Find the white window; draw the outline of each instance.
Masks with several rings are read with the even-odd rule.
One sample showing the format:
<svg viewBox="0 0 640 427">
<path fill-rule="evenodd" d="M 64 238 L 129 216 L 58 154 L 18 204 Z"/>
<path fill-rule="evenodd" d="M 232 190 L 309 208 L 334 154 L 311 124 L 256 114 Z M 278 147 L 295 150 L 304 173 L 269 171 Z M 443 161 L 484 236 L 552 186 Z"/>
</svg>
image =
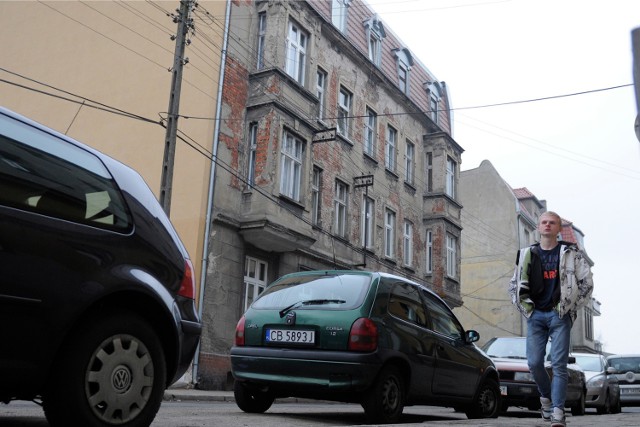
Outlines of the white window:
<svg viewBox="0 0 640 427">
<path fill-rule="evenodd" d="M 281 181 L 280 192 L 284 195 L 296 201 L 300 201 L 300 187 L 302 171 L 302 164 L 303 142 L 286 131 L 283 136 L 281 158 Z"/>
<path fill-rule="evenodd" d="M 369 35 L 369 58 L 375 65 L 379 66 L 381 62 L 381 39 L 379 35 L 375 31 L 371 31 Z"/>
<path fill-rule="evenodd" d="M 432 273 L 433 269 L 433 234 L 431 230 L 427 230 L 426 235 L 426 264 L 425 269 L 426 273 Z"/>
<path fill-rule="evenodd" d="M 347 25 L 347 13 L 350 0 L 332 0 L 332 22 L 341 32 L 346 33 Z"/>
<path fill-rule="evenodd" d="M 352 94 L 345 89 L 346 88 L 341 87 L 340 90 L 338 102 L 338 118 L 337 129 L 338 133 L 348 139 L 350 135 L 351 116 Z"/>
<path fill-rule="evenodd" d="M 264 68 L 264 56 L 265 52 L 266 32 L 266 13 L 263 12 L 258 15 L 258 28 L 257 63 L 257 70 Z"/>
<path fill-rule="evenodd" d="M 455 161 L 449 157 L 447 157 L 446 174 L 446 187 L 445 191 L 448 196 L 455 199 L 456 195 L 455 179 L 456 171 L 457 166 Z"/>
<path fill-rule="evenodd" d="M 327 73 L 318 67 L 317 74 L 316 94 L 318 98 L 318 120 L 324 120 L 325 116 L 325 107 L 326 89 L 326 85 Z"/>
<path fill-rule="evenodd" d="M 346 226 L 347 218 L 348 188 L 346 184 L 340 181 L 336 181 L 335 187 L 334 210 L 335 217 L 334 226 L 334 230 L 335 234 L 341 237 L 346 237 L 347 230 Z"/>
<path fill-rule="evenodd" d="M 312 217 L 312 224 L 317 225 L 320 223 L 320 216 L 321 200 L 320 196 L 321 182 L 321 170 L 315 166 L 313 170 L 312 185 L 312 209 L 311 213 Z"/>
<path fill-rule="evenodd" d="M 405 181 L 410 184 L 413 184 L 414 180 L 415 145 L 407 139 L 405 163 Z"/>
<path fill-rule="evenodd" d="M 267 283 L 267 263 L 255 258 L 247 256 L 245 259 L 245 264 L 244 283 L 245 287 L 244 304 L 244 310 L 246 311 L 252 303 L 266 287 Z"/>
<path fill-rule="evenodd" d="M 256 157 L 257 147 L 257 138 L 258 126 L 255 122 L 249 124 L 249 153 L 247 177 L 247 183 L 252 187 L 255 183 Z"/>
<path fill-rule="evenodd" d="M 385 151 L 385 166 L 389 171 L 395 172 L 396 166 L 396 152 L 397 134 L 397 130 L 390 126 L 387 126 L 387 131 Z"/>
<path fill-rule="evenodd" d="M 395 255 L 394 245 L 395 237 L 395 212 L 388 209 L 385 212 L 385 256 L 392 259 Z"/>
<path fill-rule="evenodd" d="M 398 70 L 399 88 L 403 93 L 408 94 L 409 90 L 409 69 L 407 65 L 402 62 L 398 63 Z"/>
<path fill-rule="evenodd" d="M 438 99 L 436 96 L 432 94 L 431 96 L 430 103 L 430 113 L 432 121 L 437 124 L 438 122 Z"/>
<path fill-rule="evenodd" d="M 308 37 L 306 33 L 298 27 L 298 25 L 293 22 L 289 22 L 289 31 L 287 41 L 286 72 L 303 86 L 305 82 L 305 73 L 306 53 Z"/>
<path fill-rule="evenodd" d="M 364 196 L 363 202 L 362 219 L 362 226 L 361 239 L 364 247 L 368 248 L 372 248 L 374 243 L 373 240 L 373 228 L 374 206 L 374 200 L 368 196 Z"/>
<path fill-rule="evenodd" d="M 403 230 L 403 244 L 404 266 L 411 266 L 413 262 L 413 224 L 405 219 Z"/>
<path fill-rule="evenodd" d="M 433 190 L 433 155 L 431 152 L 427 153 L 426 154 L 426 161 L 427 183 L 426 181 L 427 187 L 427 192 L 432 192 Z"/>
<path fill-rule="evenodd" d="M 375 157 L 375 144 L 377 136 L 377 115 L 374 111 L 367 107 L 366 111 L 366 115 L 364 121 L 364 152 L 371 157 Z"/>
<path fill-rule="evenodd" d="M 457 278 L 456 271 L 457 249 L 457 238 L 447 233 L 446 238 L 446 266 L 447 276 L 451 278 Z"/>
</svg>

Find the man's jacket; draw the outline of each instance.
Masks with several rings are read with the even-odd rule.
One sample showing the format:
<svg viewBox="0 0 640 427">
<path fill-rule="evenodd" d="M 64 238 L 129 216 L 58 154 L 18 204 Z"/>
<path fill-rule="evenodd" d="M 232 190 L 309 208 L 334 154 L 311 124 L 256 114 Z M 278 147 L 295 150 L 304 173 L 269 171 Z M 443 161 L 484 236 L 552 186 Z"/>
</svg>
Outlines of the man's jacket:
<svg viewBox="0 0 640 427">
<path fill-rule="evenodd" d="M 560 289 L 559 301 L 555 308 L 561 318 L 568 313 L 573 321 L 576 319 L 578 307 L 591 303 L 591 296 L 593 289 L 593 280 L 590 267 L 583 253 L 572 243 L 561 241 L 559 269 Z M 509 293 L 513 303 L 525 317 L 529 318 L 536 307 L 530 297 L 541 292 L 543 285 L 541 260 L 537 253 L 539 242 L 531 246 L 522 249 L 518 252 L 514 274 L 509 285 Z"/>
</svg>

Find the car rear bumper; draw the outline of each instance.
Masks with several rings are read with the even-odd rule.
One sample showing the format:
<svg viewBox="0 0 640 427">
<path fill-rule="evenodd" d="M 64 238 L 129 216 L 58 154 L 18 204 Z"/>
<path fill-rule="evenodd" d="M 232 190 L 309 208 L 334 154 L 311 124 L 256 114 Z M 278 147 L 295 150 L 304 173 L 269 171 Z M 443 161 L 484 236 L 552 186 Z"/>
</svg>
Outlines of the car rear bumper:
<svg viewBox="0 0 640 427">
<path fill-rule="evenodd" d="M 236 380 L 269 386 L 273 390 L 292 395 L 311 390 L 351 391 L 364 390 L 372 384 L 382 364 L 377 353 L 358 353 L 344 352 L 255 347 L 232 347 L 231 352 L 231 360 L 232 372 Z"/>
</svg>

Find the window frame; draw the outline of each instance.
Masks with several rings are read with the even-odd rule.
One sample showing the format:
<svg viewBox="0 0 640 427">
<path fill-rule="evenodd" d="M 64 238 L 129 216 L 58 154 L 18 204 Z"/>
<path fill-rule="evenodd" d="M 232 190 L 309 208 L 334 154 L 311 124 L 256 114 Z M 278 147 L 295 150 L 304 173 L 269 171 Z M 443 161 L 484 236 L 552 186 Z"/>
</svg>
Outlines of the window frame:
<svg viewBox="0 0 640 427">
<path fill-rule="evenodd" d="M 378 118 L 377 114 L 374 110 L 369 107 L 366 107 L 366 113 L 364 119 L 364 143 L 363 145 L 364 153 L 373 158 L 375 158 L 376 143 L 377 137 L 377 124 Z"/>
<path fill-rule="evenodd" d="M 285 196 L 299 203 L 301 195 L 300 192 L 304 159 L 304 141 L 285 129 L 283 132 L 283 137 L 281 149 L 281 163 L 280 186 L 280 193 Z M 293 150 L 289 149 L 291 140 L 293 143 Z"/>
<path fill-rule="evenodd" d="M 367 249 L 372 249 L 374 246 L 374 229 L 375 207 L 375 200 L 367 195 L 363 195 L 363 200 L 361 216 L 361 222 L 362 226 L 361 235 L 361 239 L 363 246 Z M 366 231 L 366 240 L 365 237 L 365 229 Z"/>
<path fill-rule="evenodd" d="M 454 200 L 456 197 L 456 180 L 455 180 L 457 168 L 457 163 L 451 156 L 447 156 L 446 173 L 445 189 L 445 193 Z"/>
<path fill-rule="evenodd" d="M 318 98 L 318 121 L 324 121 L 325 117 L 326 107 L 326 85 L 328 74 L 325 70 L 318 66 L 316 74 L 316 94 Z"/>
<path fill-rule="evenodd" d="M 448 278 L 457 279 L 457 237 L 450 233 L 446 233 L 446 273 Z"/>
<path fill-rule="evenodd" d="M 392 126 L 388 124 L 385 139 L 385 168 L 390 171 L 396 173 L 396 151 L 398 135 L 398 131 Z M 393 135 L 393 138 L 390 137 Z"/>
<path fill-rule="evenodd" d="M 321 197 L 322 175 L 322 169 L 314 165 L 312 174 L 311 195 L 311 204 L 312 202 L 311 214 L 312 224 L 317 226 L 320 225 L 321 217 Z"/>
<path fill-rule="evenodd" d="M 247 184 L 252 188 L 255 184 L 256 160 L 257 156 L 257 146 L 258 122 L 250 122 L 249 127 L 248 150 L 249 152 L 247 164 Z"/>
<path fill-rule="evenodd" d="M 331 17 L 332 22 L 335 27 L 339 29 L 342 33 L 346 34 L 347 30 L 348 16 L 348 12 L 349 4 L 351 0 L 332 0 Z"/>
<path fill-rule="evenodd" d="M 307 55 L 307 47 L 309 39 L 308 33 L 298 24 L 292 20 L 289 21 L 286 43 L 285 70 L 289 76 L 290 76 L 301 85 L 305 84 L 306 65 Z"/>
<path fill-rule="evenodd" d="M 245 256 L 245 266 L 243 279 L 244 287 L 244 311 L 246 311 L 253 302 L 264 290 L 268 284 L 268 262 L 249 256 Z M 251 262 L 255 262 L 256 268 L 253 273 L 256 273 L 256 277 L 252 277 L 248 275 L 248 270 Z M 264 270 L 261 273 L 265 279 L 256 278 L 257 276 L 259 266 L 263 266 Z M 251 299 L 248 297 L 251 293 Z"/>
<path fill-rule="evenodd" d="M 334 190 L 334 234 L 346 239 L 348 231 L 347 227 L 348 209 L 348 194 L 349 186 L 344 182 L 336 178 Z"/>
<path fill-rule="evenodd" d="M 413 223 L 406 219 L 405 218 L 403 226 L 403 258 L 404 266 L 409 267 L 413 265 Z"/>
<path fill-rule="evenodd" d="M 425 254 L 426 258 L 425 263 L 425 271 L 428 275 L 433 273 L 433 231 L 430 229 L 426 231 L 425 242 Z"/>
<path fill-rule="evenodd" d="M 353 95 L 347 88 L 341 85 L 338 95 L 337 110 L 337 130 L 338 134 L 350 140 L 352 115 Z"/>
<path fill-rule="evenodd" d="M 385 257 L 392 259 L 395 257 L 395 229 L 396 213 L 387 207 L 385 210 L 385 232 L 384 253 Z"/>
<path fill-rule="evenodd" d="M 405 168 L 405 181 L 409 184 L 414 184 L 415 168 L 415 144 L 407 139 L 406 142 Z"/>
<path fill-rule="evenodd" d="M 266 38 L 266 12 L 260 12 L 258 15 L 258 23 L 257 46 L 257 52 L 256 69 L 259 70 L 263 69 L 265 65 L 264 54 L 265 56 Z"/>
</svg>

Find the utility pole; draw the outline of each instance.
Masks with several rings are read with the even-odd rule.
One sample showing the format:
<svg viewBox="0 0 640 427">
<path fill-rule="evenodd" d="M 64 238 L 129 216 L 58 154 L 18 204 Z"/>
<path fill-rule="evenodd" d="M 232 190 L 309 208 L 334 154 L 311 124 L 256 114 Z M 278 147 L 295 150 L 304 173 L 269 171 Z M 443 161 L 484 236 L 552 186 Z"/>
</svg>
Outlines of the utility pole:
<svg viewBox="0 0 640 427">
<path fill-rule="evenodd" d="M 633 70 L 635 92 L 636 98 L 637 112 L 636 110 L 637 115 L 636 120 L 634 125 L 637 138 L 640 142 L 640 26 L 632 31 L 631 35 L 632 39 Z"/>
<path fill-rule="evenodd" d="M 175 38 L 176 44 L 175 49 L 173 66 L 171 70 L 172 74 L 172 79 L 168 111 L 162 172 L 160 194 L 159 201 L 166 214 L 170 214 L 171 199 L 177 131 L 178 118 L 183 66 L 188 62 L 188 58 L 184 58 L 185 48 L 187 44 L 187 36 L 189 29 L 193 27 L 193 22 L 191 16 L 194 0 L 181 0 L 177 15 L 173 18 L 174 22 L 178 24 L 178 30 Z"/>
</svg>

